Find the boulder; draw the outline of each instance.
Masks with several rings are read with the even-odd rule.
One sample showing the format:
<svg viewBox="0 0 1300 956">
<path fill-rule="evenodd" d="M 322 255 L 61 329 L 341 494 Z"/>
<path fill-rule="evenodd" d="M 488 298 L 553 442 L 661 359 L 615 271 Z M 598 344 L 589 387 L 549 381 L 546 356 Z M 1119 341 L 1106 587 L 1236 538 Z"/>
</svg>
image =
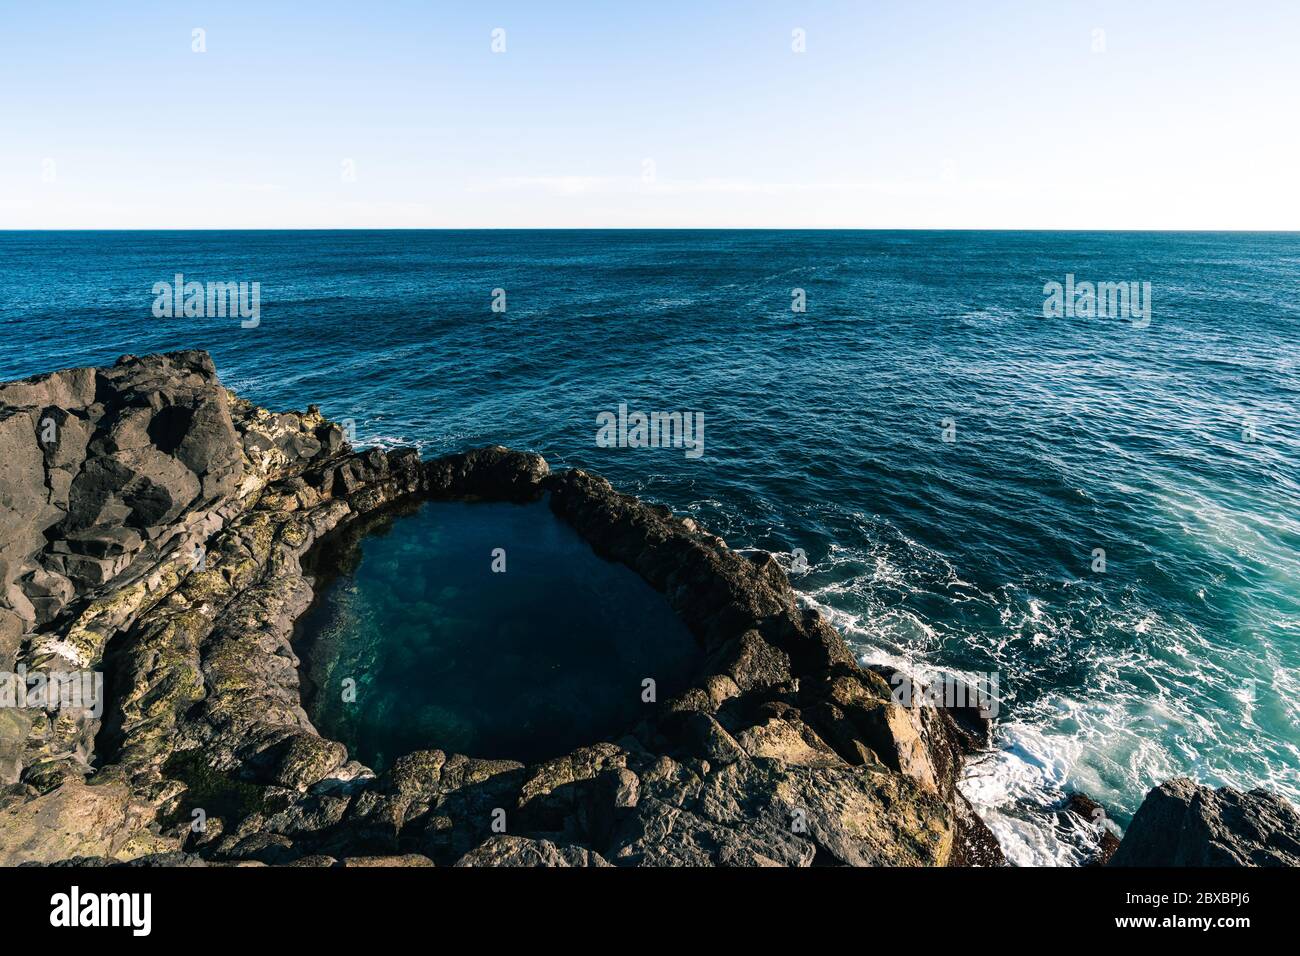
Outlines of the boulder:
<svg viewBox="0 0 1300 956">
<path fill-rule="evenodd" d="M 1214 790 L 1185 778 L 1175 778 L 1149 791 L 1108 864 L 1112 866 L 1300 866 L 1300 815 L 1285 799 L 1258 788 L 1245 793 L 1227 786 Z"/>
<path fill-rule="evenodd" d="M 547 464 L 540 456 L 512 450 L 499 446 L 488 446 L 464 453 L 444 457 L 428 463 L 424 468 L 429 495 L 440 498 L 478 498 L 517 501 L 533 500 L 541 494 L 541 481 L 550 473 Z"/>
</svg>

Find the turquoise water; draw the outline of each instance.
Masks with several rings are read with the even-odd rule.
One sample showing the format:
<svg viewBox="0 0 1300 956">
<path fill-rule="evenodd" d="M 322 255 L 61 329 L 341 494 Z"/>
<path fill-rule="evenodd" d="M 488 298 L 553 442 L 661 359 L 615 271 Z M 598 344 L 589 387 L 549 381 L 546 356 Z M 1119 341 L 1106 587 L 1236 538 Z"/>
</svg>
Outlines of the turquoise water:
<svg viewBox="0 0 1300 956">
<path fill-rule="evenodd" d="M 864 658 L 999 674 L 1002 697 L 996 752 L 972 768 L 965 786 L 1017 862 L 1078 862 L 1079 843 L 1042 812 L 1075 787 L 1092 794 L 1122 826 L 1150 786 L 1179 772 L 1209 783 L 1269 787 L 1300 802 L 1300 443 L 1295 427 L 1300 398 L 1300 235 L 1284 234 L 877 232 L 492 232 L 0 234 L 0 374 L 9 377 L 166 348 L 207 347 L 229 386 L 271 408 L 319 402 L 330 416 L 354 419 L 361 442 L 418 444 L 426 457 L 492 441 L 539 451 L 556 467 L 581 466 L 698 519 L 737 547 L 807 555 L 792 579 L 807 601 L 826 610 Z M 153 319 L 151 287 L 180 270 L 195 279 L 261 281 L 261 326 L 247 330 L 231 319 Z M 705 455 L 691 460 L 678 449 L 597 447 L 596 416 L 623 403 L 647 411 L 700 411 L 706 416 Z M 1150 281 L 1153 311 L 1147 327 L 1111 318 L 1043 318 L 1043 285 L 1070 275 L 1091 281 Z M 807 312 L 791 312 L 792 288 L 806 290 Z M 494 288 L 507 290 L 507 312 L 490 311 Z M 1106 550 L 1106 572 L 1091 570 L 1096 547 Z M 954 421 L 956 442 L 941 441 L 943 420 Z"/>
<path fill-rule="evenodd" d="M 383 521 L 323 592 L 298 627 L 297 642 L 307 684 L 307 710 L 320 731 L 347 744 L 351 755 L 379 771 L 405 752 L 434 748 L 481 757 L 538 761 L 602 739 L 618 739 L 652 708 L 644 681 L 653 681 L 653 696 L 665 700 L 684 689 L 700 655 L 695 641 L 661 596 L 628 568 L 599 559 L 576 533 L 553 515 L 545 504 L 425 503 L 416 513 Z"/>
</svg>

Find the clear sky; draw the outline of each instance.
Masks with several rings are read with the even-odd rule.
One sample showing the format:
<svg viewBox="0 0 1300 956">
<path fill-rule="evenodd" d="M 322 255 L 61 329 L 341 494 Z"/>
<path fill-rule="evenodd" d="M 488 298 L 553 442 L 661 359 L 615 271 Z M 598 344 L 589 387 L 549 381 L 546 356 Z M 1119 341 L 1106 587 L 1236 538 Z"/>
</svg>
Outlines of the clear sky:
<svg viewBox="0 0 1300 956">
<path fill-rule="evenodd" d="M 0 228 L 397 227 L 791 227 L 1300 229 L 1300 2 L 1296 0 L 910 0 L 746 3 L 717 0 L 593 0 L 589 2 L 244 2 L 3 0 L 0 4 Z M 496 28 L 505 30 L 505 52 L 491 50 Z M 795 29 L 805 30 L 806 52 L 793 51 Z M 195 28 L 202 28 L 207 52 L 193 52 Z"/>
</svg>

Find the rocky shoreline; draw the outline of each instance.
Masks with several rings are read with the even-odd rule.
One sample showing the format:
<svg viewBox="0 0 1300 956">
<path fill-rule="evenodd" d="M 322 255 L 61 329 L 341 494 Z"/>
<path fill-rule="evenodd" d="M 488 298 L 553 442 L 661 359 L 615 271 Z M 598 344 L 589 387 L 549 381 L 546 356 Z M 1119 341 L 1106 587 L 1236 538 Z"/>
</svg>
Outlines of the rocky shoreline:
<svg viewBox="0 0 1300 956">
<path fill-rule="evenodd" d="M 0 386 L 0 670 L 53 675 L 103 674 L 103 713 L 0 706 L 0 864 L 313 865 L 1003 865 L 997 842 L 956 787 L 964 756 L 986 745 L 990 727 L 975 710 L 900 705 L 892 693 L 898 674 L 859 666 L 835 628 L 799 603 L 776 559 L 743 557 L 688 519 L 619 492 L 598 476 L 576 469 L 553 474 L 540 456 L 494 446 L 424 462 L 414 449 L 354 451 L 319 410 L 275 415 L 227 392 L 203 351 L 121 358 L 112 368 L 67 370 Z M 392 508 L 423 500 L 531 501 L 542 498 L 604 558 L 623 563 L 663 594 L 700 643 L 704 660 L 689 691 L 654 706 L 624 735 L 533 765 L 427 750 L 407 754 L 378 776 L 315 731 L 302 705 L 292 630 L 313 597 L 313 580 L 302 568 L 322 538 Z M 1300 863 L 1300 819 L 1285 802 L 1256 790 L 1245 796 L 1174 781 L 1151 793 L 1111 862 Z"/>
</svg>

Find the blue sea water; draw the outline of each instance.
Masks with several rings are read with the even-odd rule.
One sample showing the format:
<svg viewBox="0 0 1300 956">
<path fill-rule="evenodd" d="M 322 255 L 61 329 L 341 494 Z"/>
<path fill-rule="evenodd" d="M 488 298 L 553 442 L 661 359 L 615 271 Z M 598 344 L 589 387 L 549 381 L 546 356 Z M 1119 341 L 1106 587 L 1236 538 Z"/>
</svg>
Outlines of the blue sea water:
<svg viewBox="0 0 1300 956">
<path fill-rule="evenodd" d="M 554 467 L 582 466 L 697 519 L 736 547 L 776 552 L 805 600 L 828 614 L 864 659 L 1000 676 L 997 749 L 971 766 L 963 786 L 1017 863 L 1079 863 L 1090 839 L 1044 813 L 1076 788 L 1098 799 L 1122 828 L 1149 786 L 1178 773 L 1212 784 L 1267 787 L 1300 804 L 1300 382 L 1300 234 L 1018 233 L 1011 232 L 403 231 L 381 232 L 0 233 L 0 379 L 114 360 L 121 354 L 194 347 L 210 349 L 227 386 L 272 409 L 319 403 L 330 417 L 355 420 L 360 443 L 416 444 L 427 457 L 491 441 L 542 452 Z M 261 325 L 249 330 L 232 318 L 154 318 L 152 287 L 179 272 L 198 281 L 260 281 Z M 597 447 L 597 416 L 624 402 L 633 410 L 703 412 L 706 453 L 696 460 L 679 449 Z M 1151 282 L 1150 325 L 1116 319 L 1043 317 L 1044 283 L 1077 280 Z M 807 312 L 791 311 L 794 288 L 806 290 Z M 492 312 L 493 289 L 506 290 L 506 312 Z M 1105 549 L 1105 571 L 1093 570 L 1095 548 Z"/>
</svg>

